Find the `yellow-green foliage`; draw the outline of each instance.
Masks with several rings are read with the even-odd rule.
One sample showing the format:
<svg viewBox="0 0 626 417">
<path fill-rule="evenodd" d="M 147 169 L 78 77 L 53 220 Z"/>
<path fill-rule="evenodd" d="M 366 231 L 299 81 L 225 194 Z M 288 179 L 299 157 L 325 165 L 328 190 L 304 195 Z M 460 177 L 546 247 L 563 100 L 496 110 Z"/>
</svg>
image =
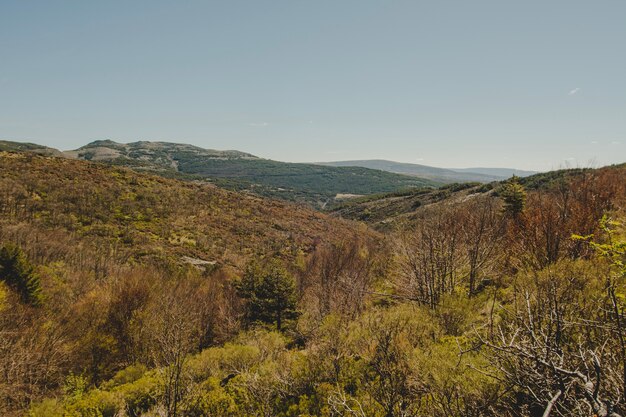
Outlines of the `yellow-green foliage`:
<svg viewBox="0 0 626 417">
<path fill-rule="evenodd" d="M 136 365 L 132 365 L 117 372 L 113 378 L 103 385 L 106 388 L 111 388 L 126 384 L 130 384 L 140 379 L 147 371 L 147 367 L 141 363 Z"/>
<path fill-rule="evenodd" d="M 115 387 L 112 391 L 122 398 L 125 408 L 130 416 L 137 416 L 153 407 L 161 397 L 163 390 L 163 382 L 156 372 L 152 371 L 135 381 Z"/>
<path fill-rule="evenodd" d="M 28 417 L 65 417 L 65 408 L 62 402 L 53 398 L 45 399 L 38 403 L 33 404 L 28 412 Z"/>
<path fill-rule="evenodd" d="M 600 222 L 600 228 L 604 235 L 600 241 L 595 240 L 593 235 L 584 236 L 576 235 L 572 235 L 573 239 L 578 240 L 587 241 L 601 257 L 608 259 L 616 269 L 619 275 L 626 276 L 626 224 L 612 219 L 605 215 Z"/>
<path fill-rule="evenodd" d="M 84 376 L 70 375 L 67 379 L 64 391 L 65 395 L 63 400 L 47 399 L 32 405 L 29 411 L 29 417 L 45 417 L 52 416 L 75 417 L 113 417 L 124 411 L 129 416 L 137 416 L 147 411 L 156 404 L 162 393 L 162 382 L 154 371 L 145 373 L 145 367 L 139 366 L 132 366 L 120 372 L 111 380 L 104 384 L 101 389 L 88 389 Z"/>
<path fill-rule="evenodd" d="M 69 402 L 65 408 L 65 417 L 115 417 L 119 410 L 123 409 L 123 402 L 121 398 L 114 393 L 95 389 Z"/>
<path fill-rule="evenodd" d="M 188 396 L 184 406 L 185 414 L 190 417 L 222 417 L 235 417 L 240 415 L 238 406 L 233 396 L 229 395 L 221 385 L 219 379 L 214 377 L 210 377 L 201 384 L 198 385 Z"/>
<path fill-rule="evenodd" d="M 7 303 L 8 294 L 8 290 L 5 283 L 0 282 L 0 313 L 6 308 L 8 307 L 8 301 Z"/>
<path fill-rule="evenodd" d="M 371 308 L 351 320 L 339 315 L 329 315 L 322 321 L 316 334 L 303 347 L 290 346 L 291 338 L 283 334 L 258 328 L 242 333 L 230 342 L 189 356 L 185 363 L 183 380 L 186 386 L 179 408 L 182 415 L 239 417 L 255 415 L 268 415 L 280 417 L 349 415 L 358 411 L 367 416 L 382 417 L 405 412 L 415 416 L 476 415 L 502 393 L 497 371 L 482 349 L 477 349 L 475 333 L 481 318 L 486 319 L 492 304 L 491 296 L 450 296 L 444 299 L 448 308 L 435 310 L 405 302 Z M 122 411 L 131 417 L 154 411 L 154 407 L 163 402 L 163 382 L 158 369 L 149 371 L 142 365 L 133 365 L 121 371 L 98 389 L 86 389 L 84 378 L 69 377 L 64 400 L 50 400 L 32 405 L 30 416 L 62 415 L 112 416 Z M 592 305 L 584 300 L 602 292 L 601 280 L 592 276 L 598 270 L 590 261 L 562 261 L 552 267 L 531 275 L 520 273 L 509 283 L 512 287 L 529 295 L 531 302 L 547 288 L 553 289 L 557 297 L 584 311 Z M 515 301 L 498 292 L 502 302 L 509 304 Z M 501 314 L 494 320 L 507 320 L 506 315 Z"/>
<path fill-rule="evenodd" d="M 578 185 L 583 191 L 567 195 L 567 185 L 548 196 L 529 190 L 524 208 L 513 217 L 494 211 L 494 248 L 472 245 L 476 230 L 468 227 L 472 207 L 461 201 L 440 216 L 459 215 L 442 223 L 456 238 L 437 240 L 439 225 L 419 247 L 407 246 L 406 263 L 401 266 L 386 239 L 345 248 L 326 241 L 354 230 L 363 239 L 380 236 L 303 209 L 255 200 L 197 184 L 183 183 L 101 166 L 37 158 L 0 160 L 0 185 L 12 192 L 0 193 L 2 237 L 25 243 L 25 253 L 37 260 L 46 302 L 36 308 L 21 302 L 10 286 L 0 284 L 0 332 L 10 342 L 0 344 L 0 358 L 13 380 L 0 386 L 0 412 L 28 409 L 29 417 L 119 416 L 142 417 L 165 415 L 175 401 L 180 416 L 371 417 L 527 416 L 544 414 L 545 405 L 564 382 L 566 387 L 550 415 L 591 415 L 579 373 L 595 382 L 595 357 L 602 366 L 602 384 L 596 392 L 603 403 L 619 406 L 614 411 L 623 416 L 623 353 L 620 336 L 624 308 L 623 235 L 608 220 L 597 226 L 602 213 L 624 204 L 622 183 L 609 176 L 602 182 Z M 271 331 L 275 318 L 244 321 L 247 300 L 237 295 L 235 280 L 250 257 L 260 262 L 277 256 L 293 278 L 293 310 L 302 313 L 280 331 Z M 418 281 L 425 294 L 437 287 L 437 280 L 449 280 L 433 303 L 404 288 Z M 414 264 L 424 259 L 411 251 L 443 261 L 440 275 Z M 490 261 L 472 270 L 465 260 L 481 250 Z M 203 269 L 180 260 L 216 260 L 219 266 Z M 590 244 L 570 238 L 574 227 L 580 227 Z M 427 219 L 418 215 L 399 228 Z M 475 272 L 475 284 L 468 292 L 470 271 Z M 265 302 L 267 293 L 257 291 L 253 295 Z M 460 263 L 449 270 L 446 257 Z M 405 274 L 407 267 L 418 267 L 416 274 Z"/>
<path fill-rule="evenodd" d="M 498 391 L 499 386 L 496 380 L 476 370 L 488 368 L 488 361 L 479 353 L 468 349 L 472 345 L 454 337 L 447 336 L 441 339 L 427 349 L 418 351 L 411 366 L 418 371 L 421 381 L 421 388 L 428 394 L 423 397 L 425 409 L 456 409 L 459 414 L 464 410 L 480 404 Z M 460 354 L 463 350 L 470 350 L 464 353 Z"/>
</svg>

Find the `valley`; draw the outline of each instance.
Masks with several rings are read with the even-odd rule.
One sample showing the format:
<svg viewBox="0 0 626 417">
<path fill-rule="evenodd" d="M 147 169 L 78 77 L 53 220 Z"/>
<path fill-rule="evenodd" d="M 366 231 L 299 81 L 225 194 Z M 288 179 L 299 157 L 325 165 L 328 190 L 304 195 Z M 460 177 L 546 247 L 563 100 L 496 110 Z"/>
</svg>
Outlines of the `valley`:
<svg viewBox="0 0 626 417">
<path fill-rule="evenodd" d="M 619 348 L 619 319 L 610 308 L 622 309 L 618 296 L 623 290 L 625 166 L 556 171 L 498 182 L 454 184 L 351 197 L 320 212 L 304 205 L 225 189 L 198 177 L 172 174 L 174 162 L 185 167 L 185 158 L 156 153 L 126 159 L 127 147 L 114 153 L 109 142 L 88 154 L 68 156 L 29 144 L 0 150 L 0 363 L 5 372 L 0 389 L 0 412 L 10 416 L 91 416 L 213 415 L 338 416 L 360 409 L 368 416 L 409 415 L 486 415 L 515 415 L 515 409 L 528 405 L 541 412 L 550 399 L 552 384 L 563 383 L 573 388 L 557 406 L 564 411 L 587 399 L 576 387 L 586 378 L 598 387 L 591 398 L 599 404 L 615 403 L 623 361 Z M 255 160 L 247 154 L 189 149 L 185 144 L 182 150 L 220 161 L 231 159 Z M 595 355 L 606 379 L 598 381 L 584 371 Z M 563 337 L 549 336 L 560 327 Z"/>
</svg>

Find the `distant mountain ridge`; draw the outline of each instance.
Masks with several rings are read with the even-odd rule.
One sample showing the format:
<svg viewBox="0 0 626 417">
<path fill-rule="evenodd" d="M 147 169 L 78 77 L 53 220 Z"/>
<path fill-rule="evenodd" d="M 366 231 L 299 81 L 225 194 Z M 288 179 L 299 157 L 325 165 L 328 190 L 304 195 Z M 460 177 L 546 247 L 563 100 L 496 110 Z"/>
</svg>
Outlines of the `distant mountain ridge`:
<svg viewBox="0 0 626 417">
<path fill-rule="evenodd" d="M 2 142 L 5 150 L 42 153 L 47 155 L 100 162 L 129 167 L 135 170 L 154 172 L 164 176 L 208 181 L 227 189 L 248 192 L 268 197 L 300 202 L 322 207 L 338 198 L 348 195 L 367 195 L 416 188 L 440 186 L 439 181 L 360 167 L 335 167 L 301 163 L 287 163 L 260 158 L 248 153 L 233 150 L 219 151 L 180 143 L 140 141 L 124 144 L 109 140 L 97 140 L 75 150 L 63 152 L 33 144 L 23 144 L 16 142 Z"/>
<path fill-rule="evenodd" d="M 488 175 L 499 176 L 504 178 L 508 178 L 514 175 L 520 177 L 525 177 L 533 175 L 539 173 L 536 171 L 523 170 L 508 168 L 498 168 L 476 167 L 470 168 L 450 168 L 449 170 L 461 173 L 476 173 L 484 175 Z"/>
<path fill-rule="evenodd" d="M 91 154 L 94 160 L 102 159 L 103 160 L 110 159 L 106 152 L 102 153 L 98 151 L 109 150 L 117 151 L 115 156 L 122 157 L 126 157 L 132 159 L 149 159 L 156 157 L 162 156 L 167 153 L 171 156 L 178 152 L 187 152 L 211 158 L 230 158 L 235 159 L 239 158 L 260 159 L 251 154 L 234 150 L 223 150 L 205 149 L 194 145 L 168 142 L 154 141 L 138 141 L 125 144 L 116 142 L 111 140 L 96 140 L 73 151 L 66 151 L 65 154 L 73 156 L 83 160 L 87 155 Z"/>
<path fill-rule="evenodd" d="M 63 155 L 77 159 L 99 161 L 116 161 L 120 163 L 126 162 L 132 165 L 132 161 L 138 161 L 145 169 L 149 164 L 154 168 L 171 169 L 178 170 L 178 161 L 193 156 L 198 158 L 231 160 L 236 159 L 260 159 L 255 156 L 244 152 L 229 150 L 224 151 L 201 148 L 193 145 L 167 142 L 161 142 L 139 141 L 126 144 L 120 143 L 110 140 L 97 140 L 72 151 L 65 151 Z"/>
<path fill-rule="evenodd" d="M 63 152 L 54 148 L 52 148 L 37 144 L 24 142 L 16 142 L 12 141 L 0 140 L 0 151 L 21 152 L 27 152 L 39 154 L 49 156 L 64 156 Z"/>
<path fill-rule="evenodd" d="M 303 202 L 321 207 L 335 200 L 382 193 L 395 192 L 413 188 L 436 187 L 444 184 L 474 182 L 487 183 L 504 180 L 513 175 L 524 177 L 534 172 L 505 168 L 474 168 L 450 169 L 384 160 L 361 160 L 328 162 L 313 164 L 281 162 L 260 158 L 252 154 L 235 150 L 223 150 L 205 149 L 194 145 L 159 141 L 139 141 L 128 143 L 121 143 L 110 140 L 96 140 L 75 150 L 63 151 L 32 143 L 0 141 L 0 150 L 35 153 L 50 156 L 63 157 L 126 166 L 139 171 L 147 171 L 170 177 L 205 180 L 227 189 L 248 192 L 268 197 Z"/>
<path fill-rule="evenodd" d="M 462 182 L 479 182 L 486 183 L 506 179 L 514 175 L 522 177 L 529 176 L 536 172 L 505 168 L 477 168 L 449 169 L 409 163 L 404 163 L 386 160 L 375 159 L 373 160 L 357 160 L 343 161 L 323 162 L 317 163 L 325 166 L 348 167 L 361 167 L 380 170 L 400 174 L 417 176 L 430 179 L 434 181 L 445 183 Z"/>
</svg>

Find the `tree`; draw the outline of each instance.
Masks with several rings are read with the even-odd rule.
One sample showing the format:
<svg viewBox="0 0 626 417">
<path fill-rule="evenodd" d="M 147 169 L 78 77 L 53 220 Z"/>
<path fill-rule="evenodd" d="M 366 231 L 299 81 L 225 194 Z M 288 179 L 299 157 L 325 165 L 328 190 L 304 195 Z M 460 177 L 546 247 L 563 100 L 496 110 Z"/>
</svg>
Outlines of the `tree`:
<svg viewBox="0 0 626 417">
<path fill-rule="evenodd" d="M 503 209 L 506 214 L 516 216 L 522 212 L 525 206 L 526 194 L 524 187 L 519 182 L 518 177 L 514 176 L 509 179 L 500 192 L 500 195 L 504 201 L 504 205 Z"/>
<path fill-rule="evenodd" d="M 452 294 L 457 288 L 464 265 L 464 259 L 461 248 L 462 239 L 461 222 L 458 211 L 454 207 L 441 205 L 435 210 L 425 213 L 408 233 L 401 234 L 397 240 L 397 248 L 399 263 L 399 272 L 394 283 L 399 295 L 429 306 L 435 308 L 444 294 Z"/>
<path fill-rule="evenodd" d="M 485 273 L 498 259 L 497 253 L 503 239 L 503 234 L 506 224 L 499 214 L 497 200 L 489 197 L 467 201 L 467 207 L 462 208 L 459 220 L 462 225 L 462 235 L 463 247 L 467 257 L 468 293 L 470 297 L 476 295 L 477 291 L 478 281 Z"/>
<path fill-rule="evenodd" d="M 259 322 L 269 324 L 276 324 L 277 330 L 281 331 L 285 321 L 297 318 L 296 304 L 297 304 L 294 279 L 281 265 L 277 260 L 273 260 L 263 265 L 257 262 L 249 264 L 241 280 L 235 284 L 238 295 L 246 301 L 245 312 L 246 320 L 250 323 Z"/>
<path fill-rule="evenodd" d="M 161 297 L 152 299 L 144 312 L 145 316 L 139 319 L 137 337 L 147 339 L 147 353 L 153 364 L 159 367 L 164 384 L 163 400 L 167 417 L 175 417 L 181 415 L 181 401 L 188 387 L 187 363 L 191 352 L 198 346 L 201 335 L 201 330 L 199 305 L 195 289 L 188 281 L 180 280 L 175 280 L 163 284 Z"/>
<path fill-rule="evenodd" d="M 349 238 L 342 241 L 320 245 L 311 257 L 299 282 L 302 289 L 305 308 L 316 312 L 319 320 L 332 313 L 339 313 L 352 317 L 364 308 L 364 298 L 369 291 L 374 279 L 379 260 L 379 253 L 375 252 L 377 248 L 371 247 L 357 238 Z"/>
<path fill-rule="evenodd" d="M 3 281 L 17 292 L 23 302 L 35 306 L 40 305 L 42 300 L 42 294 L 39 276 L 35 272 L 34 267 L 30 264 L 23 251 L 16 245 L 8 244 L 0 248 L 0 280 Z"/>
</svg>

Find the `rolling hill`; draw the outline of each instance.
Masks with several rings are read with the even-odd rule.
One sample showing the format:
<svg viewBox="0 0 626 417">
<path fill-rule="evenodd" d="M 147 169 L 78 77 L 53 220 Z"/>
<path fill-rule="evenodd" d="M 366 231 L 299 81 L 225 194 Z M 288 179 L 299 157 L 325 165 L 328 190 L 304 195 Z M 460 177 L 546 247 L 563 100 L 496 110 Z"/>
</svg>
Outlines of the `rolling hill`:
<svg viewBox="0 0 626 417">
<path fill-rule="evenodd" d="M 32 143 L 26 143 L 0 140 L 0 151 L 19 152 L 26 152 L 50 156 L 64 156 L 64 153 L 56 149 Z"/>
<path fill-rule="evenodd" d="M 450 168 L 449 170 L 460 173 L 475 174 L 479 174 L 483 175 L 499 177 L 504 178 L 508 178 L 514 175 L 520 177 L 526 177 L 538 173 L 534 171 L 523 170 L 508 168 L 496 168 L 474 167 L 469 168 Z"/>
<path fill-rule="evenodd" d="M 342 218 L 362 221 L 379 230 L 387 230 L 414 216 L 421 208 L 440 203 L 456 203 L 465 201 L 482 194 L 495 195 L 506 181 L 495 181 L 487 184 L 475 183 L 448 184 L 437 189 L 408 190 L 399 192 L 361 197 L 334 204 L 330 209 L 335 215 Z M 519 179 L 519 183 L 528 191 L 539 191 L 557 188 L 570 181 L 587 175 L 592 176 L 601 173 L 609 173 L 617 178 L 626 178 L 626 164 L 620 164 L 597 169 L 567 169 L 534 174 Z"/>
<path fill-rule="evenodd" d="M 252 254 L 273 249 L 292 257 L 300 251 L 309 252 L 318 241 L 332 241 L 337 237 L 349 235 L 354 226 L 345 221 L 331 218 L 317 211 L 288 203 L 224 190 L 210 184 L 176 180 L 148 173 L 139 173 L 127 168 L 70 159 L 39 156 L 26 153 L 0 152 L 0 210 L 2 214 L 0 240 L 21 240 L 20 236 L 29 236 L 33 239 L 30 245 L 64 246 L 59 258 L 71 263 L 72 255 L 64 252 L 74 246 L 81 246 L 86 252 L 103 253 L 115 249 L 109 262 L 146 262 L 154 264 L 184 263 L 184 259 L 196 259 L 236 268 Z M 96 257 L 83 260 L 92 267 L 100 261 Z"/>
<path fill-rule="evenodd" d="M 90 143 L 75 150 L 63 152 L 31 144 L 22 144 L 14 142 L 3 142 L 5 150 L 28 151 L 124 166 L 141 171 L 151 171 L 163 176 L 187 179 L 201 179 L 230 190 L 245 191 L 258 195 L 290 201 L 302 202 L 318 207 L 323 207 L 340 195 L 366 195 L 397 191 L 410 188 L 433 187 L 440 185 L 439 181 L 360 167 L 330 167 L 311 164 L 281 162 L 260 158 L 244 152 L 211 150 L 185 144 L 143 141 L 125 144 L 104 140 Z"/>
<path fill-rule="evenodd" d="M 534 174 L 534 172 L 505 168 L 480 168 L 450 169 L 434 167 L 419 164 L 403 163 L 392 161 L 375 159 L 377 160 L 360 160 L 325 162 L 320 162 L 319 165 L 341 167 L 361 167 L 386 171 L 399 174 L 416 176 L 443 183 L 468 182 L 480 182 L 484 183 L 495 181 L 503 180 L 514 175 L 522 177 Z"/>
</svg>

